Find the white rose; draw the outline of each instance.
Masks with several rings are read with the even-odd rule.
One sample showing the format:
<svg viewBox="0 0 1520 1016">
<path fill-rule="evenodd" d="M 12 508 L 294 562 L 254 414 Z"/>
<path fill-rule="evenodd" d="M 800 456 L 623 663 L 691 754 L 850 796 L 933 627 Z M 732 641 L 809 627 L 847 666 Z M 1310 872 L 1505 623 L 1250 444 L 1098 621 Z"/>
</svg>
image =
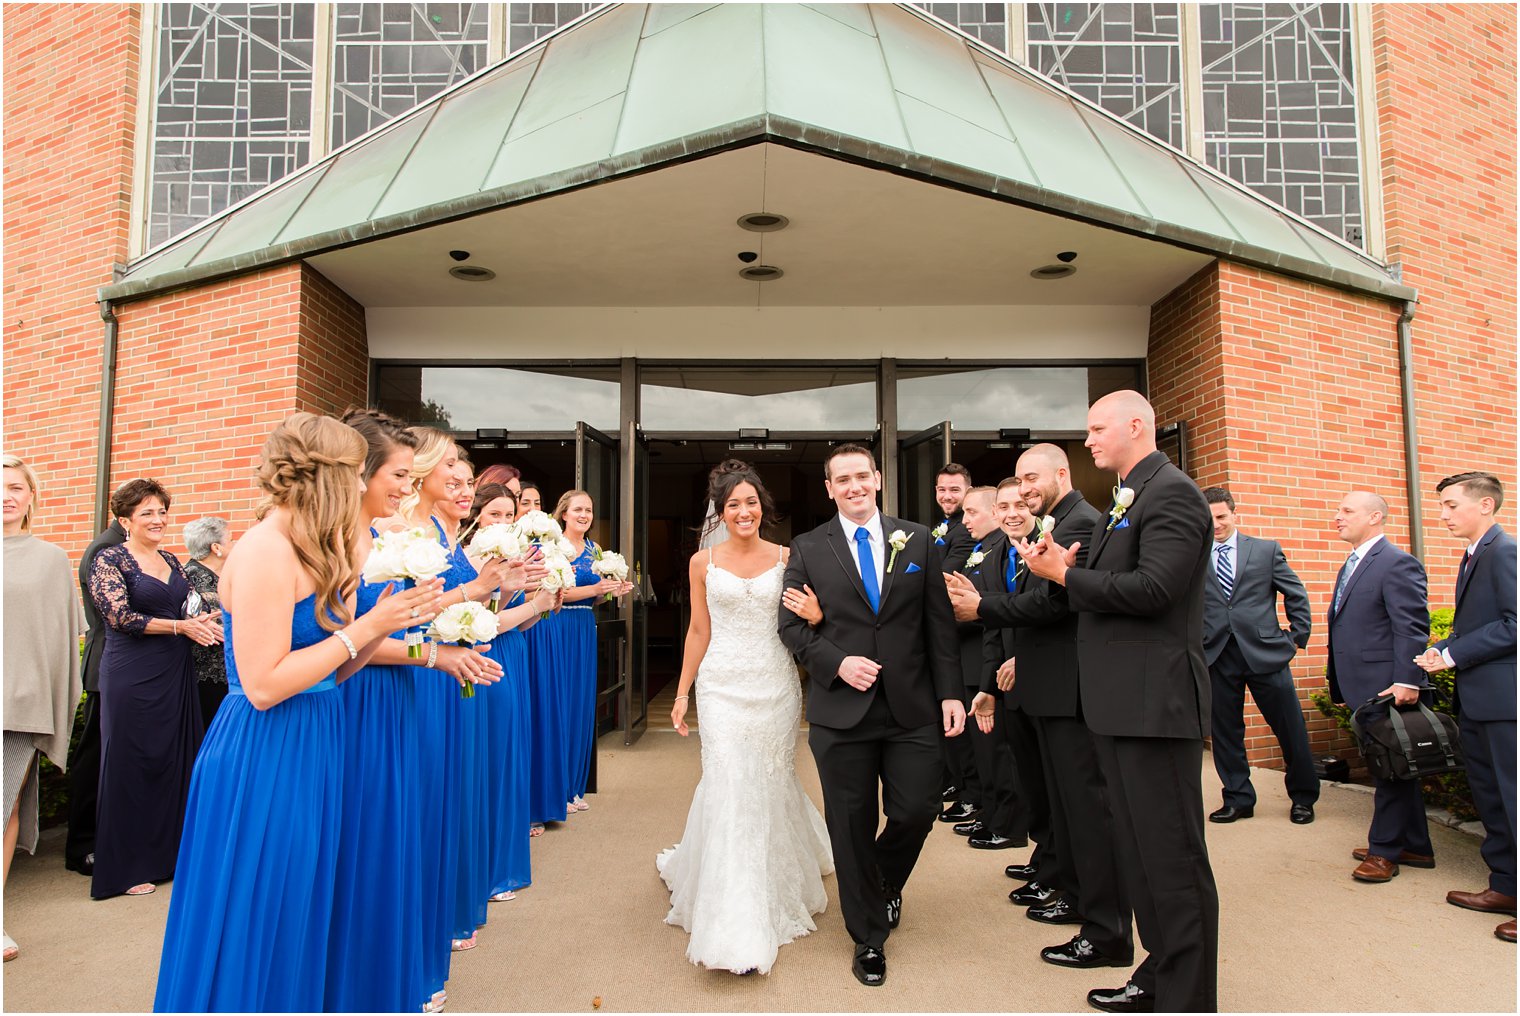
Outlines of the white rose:
<svg viewBox="0 0 1520 1016">
<path fill-rule="evenodd" d="M 967 558 L 966 565 L 969 569 L 979 566 L 985 558 L 985 553 L 981 551 L 973 551 Z"/>
<path fill-rule="evenodd" d="M 362 569 L 362 578 L 366 583 L 375 584 L 390 582 L 404 577 L 399 553 L 396 547 L 383 544 L 377 539 Z"/>
<path fill-rule="evenodd" d="M 1116 489 L 1114 497 L 1118 506 L 1127 509 L 1132 505 L 1135 497 L 1135 493 L 1133 489 L 1121 486 Z"/>
<path fill-rule="evenodd" d="M 1052 515 L 1045 515 L 1039 522 L 1039 536 L 1043 537 L 1052 533 L 1057 522 Z"/>
<path fill-rule="evenodd" d="M 893 549 L 897 551 L 904 549 L 910 537 L 902 530 L 898 529 L 893 531 L 890 535 L 888 542 Z"/>
<path fill-rule="evenodd" d="M 431 540 L 413 540 L 407 544 L 401 554 L 401 562 L 406 576 L 415 579 L 426 579 L 436 577 L 448 569 L 449 559 L 447 551 L 438 542 Z"/>
<path fill-rule="evenodd" d="M 496 616 L 476 602 L 466 600 L 448 607 L 433 621 L 430 632 L 435 641 L 446 643 L 463 643 L 476 644 L 490 641 L 498 633 Z"/>
<path fill-rule="evenodd" d="M 579 555 L 573 545 L 569 540 L 563 537 L 558 537 L 555 541 L 555 545 L 559 553 L 567 560 L 571 560 Z"/>
<path fill-rule="evenodd" d="M 604 551 L 601 556 L 592 563 L 592 570 L 594 574 L 620 581 L 626 580 L 629 568 L 625 558 L 617 552 Z"/>
</svg>

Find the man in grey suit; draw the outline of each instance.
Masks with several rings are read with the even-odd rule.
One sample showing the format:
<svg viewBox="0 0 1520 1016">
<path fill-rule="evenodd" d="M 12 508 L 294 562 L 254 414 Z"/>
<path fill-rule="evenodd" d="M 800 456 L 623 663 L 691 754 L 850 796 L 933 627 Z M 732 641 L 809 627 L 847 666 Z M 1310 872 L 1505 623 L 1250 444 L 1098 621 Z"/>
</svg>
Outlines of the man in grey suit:
<svg viewBox="0 0 1520 1016">
<path fill-rule="evenodd" d="M 1308 645 L 1312 613 L 1305 587 L 1289 565 L 1279 543 L 1239 533 L 1234 498 L 1221 486 L 1203 491 L 1214 521 L 1213 565 L 1204 587 L 1204 648 L 1212 685 L 1211 727 L 1213 763 L 1222 785 L 1223 806 L 1209 815 L 1210 822 L 1225 823 L 1252 817 L 1256 801 L 1245 750 L 1244 696 L 1247 687 L 1282 748 L 1286 767 L 1286 788 L 1291 801 L 1290 820 L 1296 824 L 1312 823 L 1319 790 L 1303 714 L 1289 666 L 1297 650 Z M 1290 628 L 1281 628 L 1277 608 L 1280 593 Z"/>
</svg>

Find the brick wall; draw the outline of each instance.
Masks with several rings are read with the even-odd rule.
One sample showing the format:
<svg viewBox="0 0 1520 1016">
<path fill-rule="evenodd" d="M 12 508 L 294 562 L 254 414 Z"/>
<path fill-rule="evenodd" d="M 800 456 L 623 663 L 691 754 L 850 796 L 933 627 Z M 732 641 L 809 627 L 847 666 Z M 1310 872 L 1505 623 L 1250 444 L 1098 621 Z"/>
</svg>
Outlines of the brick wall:
<svg viewBox="0 0 1520 1016">
<path fill-rule="evenodd" d="M 362 309 L 312 267 L 293 264 L 119 308 L 120 342 L 111 487 L 138 476 L 151 476 L 164 484 L 175 498 L 169 550 L 181 552 L 180 525 L 204 514 L 228 516 L 236 534 L 247 529 L 259 498 L 253 479 L 262 443 L 276 424 L 296 410 L 331 413 L 366 399 L 367 350 Z"/>
<path fill-rule="evenodd" d="M 1470 469 L 1488 469 L 1500 476 L 1511 496 L 1499 519 L 1508 530 L 1516 531 L 1516 472 L 1516 8 L 1509 4 L 1373 4 L 1371 11 L 1388 260 L 1401 266 L 1404 281 L 1420 293 L 1412 334 L 1419 444 L 1420 488 L 1424 495 L 1426 555 L 1434 605 L 1450 606 L 1461 545 L 1439 523 L 1433 485 L 1443 476 Z"/>
<path fill-rule="evenodd" d="M 126 262 L 139 61 L 140 4 L 9 4 L 3 17 L 4 83 L 4 448 L 33 464 L 43 485 L 34 531 L 77 555 L 94 535 L 93 498 L 104 328 L 95 299 L 96 288 L 112 282 L 112 264 Z"/>
</svg>

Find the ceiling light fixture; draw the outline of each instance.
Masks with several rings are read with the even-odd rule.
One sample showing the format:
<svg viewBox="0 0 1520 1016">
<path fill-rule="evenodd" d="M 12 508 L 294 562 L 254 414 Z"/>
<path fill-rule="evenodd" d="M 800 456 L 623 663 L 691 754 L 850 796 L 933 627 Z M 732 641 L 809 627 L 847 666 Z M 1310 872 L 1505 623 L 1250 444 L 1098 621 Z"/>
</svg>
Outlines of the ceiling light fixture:
<svg viewBox="0 0 1520 1016">
<path fill-rule="evenodd" d="M 488 268 L 473 266 L 457 266 L 449 269 L 449 274 L 453 277 L 462 281 L 477 282 L 489 281 L 496 277 L 496 273 Z"/>
<path fill-rule="evenodd" d="M 783 229 L 789 224 L 789 220 L 786 216 L 775 213 L 759 212 L 743 215 L 737 221 L 739 226 L 746 230 L 757 232 L 771 232 Z"/>
<path fill-rule="evenodd" d="M 1045 281 L 1053 280 L 1068 277 L 1075 274 L 1077 269 L 1069 264 L 1051 264 L 1034 269 L 1029 273 L 1032 278 Z"/>
<path fill-rule="evenodd" d="M 741 277 L 749 281 L 761 282 L 772 281 L 783 276 L 784 272 L 781 268 L 767 265 L 752 265 L 741 269 L 738 273 Z"/>
</svg>

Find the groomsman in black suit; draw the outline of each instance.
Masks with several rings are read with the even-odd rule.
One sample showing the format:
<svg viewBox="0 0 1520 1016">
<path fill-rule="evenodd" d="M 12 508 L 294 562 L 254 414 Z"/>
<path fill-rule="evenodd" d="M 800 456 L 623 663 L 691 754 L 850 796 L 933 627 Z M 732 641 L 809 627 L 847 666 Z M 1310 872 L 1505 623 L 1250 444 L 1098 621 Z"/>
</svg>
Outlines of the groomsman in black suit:
<svg viewBox="0 0 1520 1016">
<path fill-rule="evenodd" d="M 1130 906 L 1123 893 L 1113 840 L 1114 830 L 1092 734 L 1083 721 L 1077 643 L 1078 616 L 1069 609 L 1064 589 L 1044 578 L 1020 573 L 1008 596 L 987 596 L 979 603 L 979 614 L 1004 618 L 1015 636 L 1012 665 L 1000 668 L 999 680 L 973 702 L 979 725 L 996 688 L 1011 684 L 1009 702 L 1033 721 L 1048 794 L 1052 836 L 1037 876 L 1038 884 L 1061 888 L 1062 894 L 1025 912 L 1030 919 L 1051 924 L 1081 924 L 1080 932 L 1067 943 L 1041 950 L 1042 959 L 1056 965 L 1076 968 L 1130 964 L 1133 952 Z M 1055 521 L 1051 538 L 1059 544 L 1086 542 L 1101 516 L 1072 486 L 1068 458 L 1060 447 L 1044 443 L 1027 450 L 1018 461 L 1010 512 L 1028 517 L 1030 531 L 1037 525 L 1034 515 L 1048 515 Z M 1086 546 L 1078 548 L 1077 565 L 1085 563 Z"/>
<path fill-rule="evenodd" d="M 85 550 L 79 569 L 78 577 L 88 630 L 83 654 L 82 671 L 85 699 L 80 734 L 69 759 L 69 813 L 64 855 L 66 868 L 87 876 L 93 873 L 97 805 L 101 760 L 99 669 L 106 638 L 106 626 L 89 591 L 89 575 L 96 555 L 102 550 L 125 542 L 126 534 L 119 521 L 114 519 Z"/>
<path fill-rule="evenodd" d="M 935 499 L 944 517 L 932 525 L 931 534 L 944 559 L 943 564 L 946 573 L 962 570 L 976 540 L 967 529 L 964 520 L 964 500 L 973 483 L 969 470 L 962 464 L 951 462 L 940 468 L 935 481 Z M 985 794 L 981 785 L 972 745 L 967 737 L 947 738 L 941 740 L 944 768 L 942 797 L 952 804 L 940 816 L 940 821 L 961 824 L 976 820 L 981 814 Z"/>
<path fill-rule="evenodd" d="M 1112 812 L 1122 882 L 1148 955 L 1123 987 L 1089 991 L 1088 1004 L 1108 1012 L 1217 1012 L 1218 898 L 1205 842 L 1201 784 L 1202 749 L 1209 716 L 1209 678 L 1202 647 L 1203 588 L 1212 542 L 1209 510 L 1197 485 L 1155 448 L 1155 411 L 1139 392 L 1121 391 L 1100 398 L 1089 410 L 1087 443 L 1097 468 L 1119 476 L 1112 505 L 1083 543 L 1088 549 L 1085 566 L 1078 564 L 1079 545 L 1064 547 L 1050 538 L 1019 546 L 1030 572 L 1065 587 L 1068 604 L 1078 615 L 1078 650 L 1082 712 L 1093 737 Z"/>
<path fill-rule="evenodd" d="M 1247 687 L 1282 748 L 1286 766 L 1285 784 L 1291 803 L 1289 820 L 1298 825 L 1312 822 L 1319 789 L 1304 718 L 1290 667 L 1297 650 L 1306 646 L 1310 636 L 1312 612 L 1307 592 L 1276 541 L 1255 538 L 1239 532 L 1234 499 L 1225 488 L 1211 487 L 1203 492 L 1213 517 L 1214 561 L 1205 585 L 1204 646 L 1212 683 L 1212 756 L 1222 787 L 1224 806 L 1208 815 L 1210 822 L 1227 823 L 1252 817 L 1256 801 L 1245 750 L 1244 696 Z M 1290 628 L 1281 628 L 1277 607 L 1281 595 Z"/>
<path fill-rule="evenodd" d="M 973 849 L 1005 849 L 1027 846 L 1030 820 L 1027 795 L 1018 793 L 1014 753 L 1002 730 L 987 732 L 972 726 L 965 737 L 972 745 L 978 780 L 982 790 L 983 814 L 979 820 L 955 825 L 954 832 L 967 836 Z M 999 558 L 1006 562 L 1008 543 L 1001 530 L 995 507 L 996 488 L 975 486 L 967 493 L 963 506 L 963 523 L 976 542 L 961 571 L 947 574 L 947 583 L 959 579 L 976 585 L 995 574 Z M 984 627 L 975 620 L 958 618 L 965 701 L 969 705 L 991 673 L 984 658 Z"/>
<path fill-rule="evenodd" d="M 1345 496 L 1334 519 L 1339 538 L 1354 548 L 1337 576 L 1328 616 L 1329 654 L 1327 677 L 1332 700 L 1355 709 L 1374 697 L 1390 694 L 1397 705 L 1413 705 L 1430 686 L 1416 660 L 1427 648 L 1429 629 L 1426 573 L 1419 561 L 1387 540 L 1383 532 L 1388 513 L 1387 501 L 1375 493 L 1358 491 Z M 1433 849 L 1429 835 L 1420 781 L 1375 779 L 1373 816 L 1368 833 L 1368 847 L 1353 849 L 1353 857 L 1361 862 L 1351 875 L 1360 882 L 1386 883 L 1399 874 L 1399 866 L 1434 867 Z"/>
<path fill-rule="evenodd" d="M 1456 585 L 1454 618 L 1450 634 L 1421 656 L 1419 663 L 1428 674 L 1454 667 L 1458 708 L 1469 783 L 1486 835 L 1481 850 L 1491 872 L 1488 887 L 1481 892 L 1450 891 L 1446 900 L 1453 905 L 1482 912 L 1516 914 L 1516 573 L 1516 541 L 1493 518 L 1503 503 L 1503 486 L 1494 474 L 1469 471 L 1443 479 L 1437 487 L 1443 524 L 1467 546 Z M 1496 928 L 1496 937 L 1512 943 L 1517 940 L 1514 916 Z"/>
<path fill-rule="evenodd" d="M 875 501 L 882 481 L 870 450 L 847 443 L 834 448 L 825 464 L 826 488 L 840 512 L 818 528 L 794 538 L 784 580 L 785 589 L 812 587 L 824 615 L 816 627 L 778 603 L 778 635 L 809 673 L 808 707 L 809 743 L 817 762 L 845 927 L 856 944 L 852 973 L 863 985 L 880 986 L 886 978 L 885 939 L 901 918 L 902 892 L 938 812 L 941 735 L 959 736 L 965 721 L 955 624 L 944 580 L 941 551 L 924 525 L 882 516 Z"/>
</svg>

